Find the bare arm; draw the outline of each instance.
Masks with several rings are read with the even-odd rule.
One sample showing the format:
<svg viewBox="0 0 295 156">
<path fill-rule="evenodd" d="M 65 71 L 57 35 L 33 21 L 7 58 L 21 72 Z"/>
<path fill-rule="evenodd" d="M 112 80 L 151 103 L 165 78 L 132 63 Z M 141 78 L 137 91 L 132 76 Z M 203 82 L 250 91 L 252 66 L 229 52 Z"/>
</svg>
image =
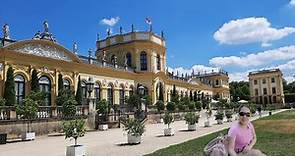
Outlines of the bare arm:
<svg viewBox="0 0 295 156">
<path fill-rule="evenodd" d="M 254 127 L 253 127 L 252 131 L 253 137 L 253 139 L 249 146 L 250 148 L 251 149 L 252 149 L 256 142 L 257 141 L 256 134 Z"/>
<path fill-rule="evenodd" d="M 237 156 L 236 152 L 234 150 L 235 143 L 235 139 L 234 139 L 230 137 L 228 137 L 228 151 L 230 156 Z"/>
</svg>

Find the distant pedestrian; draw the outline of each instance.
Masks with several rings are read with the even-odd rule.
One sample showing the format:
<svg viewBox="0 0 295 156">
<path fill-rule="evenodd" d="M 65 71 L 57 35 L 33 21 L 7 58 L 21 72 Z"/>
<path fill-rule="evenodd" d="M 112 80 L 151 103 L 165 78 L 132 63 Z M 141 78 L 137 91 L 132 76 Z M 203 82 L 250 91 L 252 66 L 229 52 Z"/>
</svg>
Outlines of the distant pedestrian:
<svg viewBox="0 0 295 156">
<path fill-rule="evenodd" d="M 259 117 L 263 116 L 262 115 L 261 113 L 262 109 L 260 104 L 257 109 L 258 113 L 259 113 Z"/>
</svg>

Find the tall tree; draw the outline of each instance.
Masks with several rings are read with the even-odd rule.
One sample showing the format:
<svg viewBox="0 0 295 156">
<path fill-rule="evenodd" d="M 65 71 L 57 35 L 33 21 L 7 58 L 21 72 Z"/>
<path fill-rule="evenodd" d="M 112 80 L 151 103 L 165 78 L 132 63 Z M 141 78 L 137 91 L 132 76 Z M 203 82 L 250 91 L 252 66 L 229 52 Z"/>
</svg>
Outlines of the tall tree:
<svg viewBox="0 0 295 156">
<path fill-rule="evenodd" d="M 39 90 L 39 82 L 37 74 L 38 74 L 36 69 L 35 68 L 32 72 L 31 88 L 31 91 L 38 92 Z"/>
<path fill-rule="evenodd" d="M 63 78 L 62 74 L 59 74 L 58 77 L 58 95 L 60 95 L 60 93 L 64 88 L 63 82 Z"/>
<path fill-rule="evenodd" d="M 82 91 L 81 84 L 80 75 L 78 78 L 78 83 L 77 87 L 76 96 L 75 98 L 78 104 L 81 105 L 82 103 Z"/>
<path fill-rule="evenodd" d="M 8 69 L 6 77 L 5 85 L 4 90 L 4 98 L 6 101 L 6 105 L 11 106 L 13 106 L 16 102 L 16 100 L 15 95 L 16 97 L 15 88 L 14 75 L 14 71 L 12 67 L 10 66 Z"/>
</svg>

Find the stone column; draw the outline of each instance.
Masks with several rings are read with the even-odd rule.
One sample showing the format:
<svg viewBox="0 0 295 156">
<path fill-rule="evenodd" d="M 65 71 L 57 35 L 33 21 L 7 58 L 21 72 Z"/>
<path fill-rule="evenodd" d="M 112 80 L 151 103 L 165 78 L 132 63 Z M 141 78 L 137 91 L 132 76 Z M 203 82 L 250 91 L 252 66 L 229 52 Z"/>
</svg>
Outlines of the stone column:
<svg viewBox="0 0 295 156">
<path fill-rule="evenodd" d="M 89 110 L 88 109 L 89 113 L 87 120 L 87 124 L 89 129 L 95 129 L 96 127 L 95 122 L 96 118 L 95 120 L 96 113 L 96 109 L 95 98 L 91 97 L 86 100 L 88 100 Z"/>
</svg>

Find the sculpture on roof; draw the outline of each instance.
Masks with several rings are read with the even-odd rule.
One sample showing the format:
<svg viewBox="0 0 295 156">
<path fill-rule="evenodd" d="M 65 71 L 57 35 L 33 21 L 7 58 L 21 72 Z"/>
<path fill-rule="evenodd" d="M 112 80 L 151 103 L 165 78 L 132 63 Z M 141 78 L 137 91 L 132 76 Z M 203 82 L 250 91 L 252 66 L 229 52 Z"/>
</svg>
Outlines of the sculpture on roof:
<svg viewBox="0 0 295 156">
<path fill-rule="evenodd" d="M 76 55 L 78 51 L 78 47 L 76 42 L 74 42 L 73 45 L 73 51 Z"/>
<path fill-rule="evenodd" d="M 10 35 L 9 32 L 10 34 L 9 25 L 8 24 L 4 24 L 3 29 L 4 40 L 5 39 L 10 39 Z"/>
<path fill-rule="evenodd" d="M 49 26 L 47 21 L 44 21 L 43 24 L 44 28 L 44 32 L 49 32 Z"/>
</svg>

